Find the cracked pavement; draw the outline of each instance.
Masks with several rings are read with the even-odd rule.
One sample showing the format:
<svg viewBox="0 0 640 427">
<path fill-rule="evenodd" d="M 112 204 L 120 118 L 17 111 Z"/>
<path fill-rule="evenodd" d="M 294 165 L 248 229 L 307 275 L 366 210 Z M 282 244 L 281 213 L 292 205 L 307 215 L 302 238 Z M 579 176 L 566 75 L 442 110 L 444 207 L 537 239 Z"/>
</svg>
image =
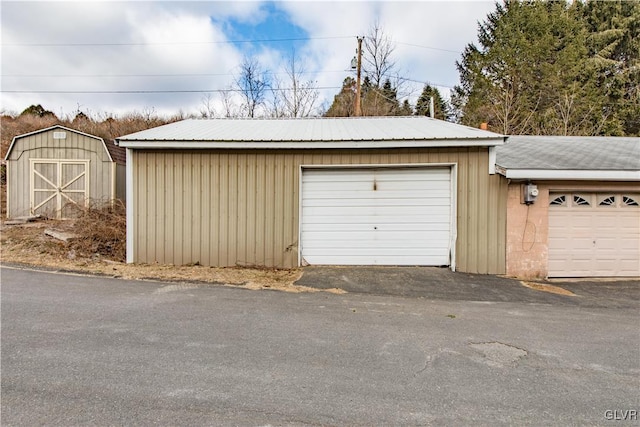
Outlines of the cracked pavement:
<svg viewBox="0 0 640 427">
<path fill-rule="evenodd" d="M 638 410 L 640 403 L 640 319 L 636 305 L 578 305 L 523 301 L 432 300 L 388 295 L 307 293 L 301 294 L 237 289 L 212 285 L 176 285 L 166 292 L 167 283 L 133 281 L 2 268 L 2 426 L 25 425 L 414 425 L 634 425 L 637 421 L 607 421 L 606 411 Z"/>
</svg>

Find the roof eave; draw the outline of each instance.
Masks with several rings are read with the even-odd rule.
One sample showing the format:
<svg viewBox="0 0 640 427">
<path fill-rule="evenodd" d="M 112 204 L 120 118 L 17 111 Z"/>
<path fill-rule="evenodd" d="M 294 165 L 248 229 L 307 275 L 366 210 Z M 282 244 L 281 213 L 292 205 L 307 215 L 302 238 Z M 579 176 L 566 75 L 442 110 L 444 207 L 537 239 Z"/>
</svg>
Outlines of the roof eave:
<svg viewBox="0 0 640 427">
<path fill-rule="evenodd" d="M 369 140 L 331 141 L 202 141 L 186 140 L 182 141 L 170 140 L 136 140 L 116 139 L 117 145 L 127 148 L 138 149 L 308 149 L 331 148 L 401 148 L 430 147 L 462 147 L 471 146 L 476 147 L 480 146 L 487 147 L 502 145 L 505 140 L 501 137 L 494 138 L 480 138 L 401 140 L 379 140 L 373 141 Z"/>
<path fill-rule="evenodd" d="M 538 169 L 510 169 L 498 166 L 496 172 L 510 179 L 535 180 L 589 180 L 612 181 L 640 181 L 640 170 L 560 170 Z"/>
</svg>

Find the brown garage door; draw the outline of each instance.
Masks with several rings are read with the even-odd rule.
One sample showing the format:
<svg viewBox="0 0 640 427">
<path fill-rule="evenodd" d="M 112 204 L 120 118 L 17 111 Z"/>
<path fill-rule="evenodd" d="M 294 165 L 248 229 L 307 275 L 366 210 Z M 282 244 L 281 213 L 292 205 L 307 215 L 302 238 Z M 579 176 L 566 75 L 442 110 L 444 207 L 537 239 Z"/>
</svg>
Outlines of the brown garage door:
<svg viewBox="0 0 640 427">
<path fill-rule="evenodd" d="M 640 194 L 578 193 L 551 193 L 550 197 L 549 216 L 549 250 L 548 273 L 549 277 L 593 277 L 640 276 Z"/>
</svg>

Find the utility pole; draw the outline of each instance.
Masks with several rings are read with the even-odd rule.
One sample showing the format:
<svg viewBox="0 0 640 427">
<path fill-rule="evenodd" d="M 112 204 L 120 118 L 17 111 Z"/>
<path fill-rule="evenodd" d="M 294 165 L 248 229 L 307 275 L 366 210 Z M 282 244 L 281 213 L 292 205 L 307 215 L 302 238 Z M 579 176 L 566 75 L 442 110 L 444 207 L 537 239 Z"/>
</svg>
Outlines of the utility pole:
<svg viewBox="0 0 640 427">
<path fill-rule="evenodd" d="M 361 116 L 361 67 L 362 49 L 362 45 L 363 37 L 357 37 L 358 42 L 357 59 L 357 73 L 356 88 L 355 111 L 355 116 Z"/>
</svg>

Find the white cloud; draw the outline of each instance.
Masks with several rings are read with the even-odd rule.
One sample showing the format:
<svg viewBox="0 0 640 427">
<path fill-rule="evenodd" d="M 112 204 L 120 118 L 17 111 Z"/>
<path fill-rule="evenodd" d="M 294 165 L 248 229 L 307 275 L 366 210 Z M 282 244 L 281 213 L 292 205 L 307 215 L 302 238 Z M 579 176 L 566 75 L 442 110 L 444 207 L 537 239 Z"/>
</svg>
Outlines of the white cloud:
<svg viewBox="0 0 640 427">
<path fill-rule="evenodd" d="M 75 111 L 121 113 L 153 107 L 161 114 L 171 114 L 181 110 L 190 113 L 201 108 L 202 93 L 135 94 L 11 93 L 6 91 L 46 90 L 50 91 L 185 90 L 226 89 L 231 83 L 248 45 L 227 42 L 231 21 L 255 26 L 268 18 L 265 3 L 246 1 L 194 2 L 2 2 L 2 50 L 0 58 L 2 98 L 0 108 L 18 112 L 36 102 L 57 113 L 71 114 Z M 363 2 L 274 2 L 274 7 L 286 13 L 294 24 L 303 29 L 311 39 L 295 50 L 306 70 L 318 73 L 306 75 L 320 86 L 334 88 L 321 91 L 322 98 L 330 102 L 346 76 L 350 74 L 349 64 L 356 51 L 356 36 L 365 34 L 374 21 L 378 21 L 397 44 L 395 55 L 399 70 L 412 79 L 452 86 L 459 80 L 454 64 L 460 55 L 436 49 L 461 51 L 467 43 L 475 41 L 478 21 L 494 8 L 492 1 L 460 2 Z M 278 72 L 291 48 L 281 44 L 265 44 L 251 47 L 264 67 Z M 77 44 L 73 46 L 25 46 L 33 43 Z M 216 108 L 220 114 L 223 106 L 216 95 Z M 91 46 L 76 45 L 83 43 L 104 44 Z M 444 95 L 448 94 L 447 87 L 441 87 Z"/>
</svg>

